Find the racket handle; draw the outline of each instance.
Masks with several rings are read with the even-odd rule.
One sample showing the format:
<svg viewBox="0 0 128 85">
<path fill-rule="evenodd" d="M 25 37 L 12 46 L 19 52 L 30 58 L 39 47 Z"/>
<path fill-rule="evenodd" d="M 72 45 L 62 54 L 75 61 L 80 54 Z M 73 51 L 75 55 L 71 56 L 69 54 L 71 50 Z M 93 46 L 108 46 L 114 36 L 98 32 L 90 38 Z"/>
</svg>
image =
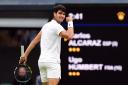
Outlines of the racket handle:
<svg viewBox="0 0 128 85">
<path fill-rule="evenodd" d="M 21 45 L 21 57 L 24 53 L 24 45 Z"/>
</svg>

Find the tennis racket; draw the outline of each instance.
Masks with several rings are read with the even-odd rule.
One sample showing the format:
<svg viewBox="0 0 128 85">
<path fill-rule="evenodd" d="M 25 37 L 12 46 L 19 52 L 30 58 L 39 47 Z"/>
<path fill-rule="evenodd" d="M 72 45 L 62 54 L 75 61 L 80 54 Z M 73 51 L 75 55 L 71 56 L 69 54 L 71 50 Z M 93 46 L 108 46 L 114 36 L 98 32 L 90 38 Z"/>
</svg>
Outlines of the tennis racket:
<svg viewBox="0 0 128 85">
<path fill-rule="evenodd" d="M 32 70 L 31 70 L 30 66 L 29 66 L 26 64 L 20 64 L 16 66 L 14 72 L 14 76 L 17 82 L 24 83 L 28 82 L 31 78 L 32 74 Z M 21 56 L 24 52 L 24 46 L 22 44 L 21 49 Z"/>
</svg>

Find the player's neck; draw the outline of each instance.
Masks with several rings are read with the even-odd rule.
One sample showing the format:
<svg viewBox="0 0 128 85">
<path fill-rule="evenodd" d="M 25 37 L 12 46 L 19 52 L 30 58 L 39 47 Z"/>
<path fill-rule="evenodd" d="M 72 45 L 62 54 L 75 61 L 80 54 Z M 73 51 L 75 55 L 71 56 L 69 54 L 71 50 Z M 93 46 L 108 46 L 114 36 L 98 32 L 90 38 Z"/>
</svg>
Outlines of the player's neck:
<svg viewBox="0 0 128 85">
<path fill-rule="evenodd" d="M 54 20 L 58 23 L 61 24 L 61 22 L 58 22 L 54 17 L 53 20 Z"/>
</svg>

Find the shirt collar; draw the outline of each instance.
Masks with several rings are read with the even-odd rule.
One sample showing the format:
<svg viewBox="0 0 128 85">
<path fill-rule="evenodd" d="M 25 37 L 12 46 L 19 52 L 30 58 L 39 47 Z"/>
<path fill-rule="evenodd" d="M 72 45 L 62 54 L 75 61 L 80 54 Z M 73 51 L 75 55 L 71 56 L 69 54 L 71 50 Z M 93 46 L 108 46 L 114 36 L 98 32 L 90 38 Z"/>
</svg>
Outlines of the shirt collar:
<svg viewBox="0 0 128 85">
<path fill-rule="evenodd" d="M 61 24 L 59 23 L 55 20 L 53 19 L 50 21 L 58 24 Z"/>
<path fill-rule="evenodd" d="M 57 23 L 57 21 L 53 19 L 50 21 L 53 22 Z"/>
</svg>

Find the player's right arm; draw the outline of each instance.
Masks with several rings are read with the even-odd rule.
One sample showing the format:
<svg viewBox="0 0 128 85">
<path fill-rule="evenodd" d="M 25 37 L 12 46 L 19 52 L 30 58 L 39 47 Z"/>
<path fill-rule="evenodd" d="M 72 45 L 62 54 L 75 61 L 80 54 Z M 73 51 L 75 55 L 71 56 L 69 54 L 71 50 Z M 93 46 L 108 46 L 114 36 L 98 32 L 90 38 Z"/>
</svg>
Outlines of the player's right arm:
<svg viewBox="0 0 128 85">
<path fill-rule="evenodd" d="M 66 20 L 68 24 L 68 29 L 63 31 L 61 31 L 59 35 L 63 38 L 68 39 L 66 40 L 71 40 L 73 38 L 74 34 L 73 21 L 74 20 L 70 17 L 66 17 Z"/>
<path fill-rule="evenodd" d="M 22 64 L 27 62 L 27 58 L 32 49 L 39 43 L 41 38 L 41 32 L 42 34 L 41 30 L 37 35 L 31 42 L 27 48 L 24 54 L 20 57 L 19 64 Z"/>
</svg>

